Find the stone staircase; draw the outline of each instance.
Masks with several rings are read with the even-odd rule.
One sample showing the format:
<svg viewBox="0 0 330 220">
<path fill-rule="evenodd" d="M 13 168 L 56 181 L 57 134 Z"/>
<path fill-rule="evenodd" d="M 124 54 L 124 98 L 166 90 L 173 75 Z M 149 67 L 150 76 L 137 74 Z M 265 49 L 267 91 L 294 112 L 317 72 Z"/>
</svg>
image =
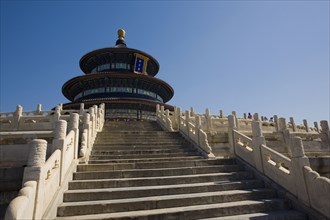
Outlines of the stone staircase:
<svg viewBox="0 0 330 220">
<path fill-rule="evenodd" d="M 63 199 L 64 201 L 58 208 L 57 219 L 176 219 L 202 219 L 206 220 L 225 219 L 307 219 L 305 214 L 290 209 L 285 201 L 276 197 L 276 193 L 273 189 L 265 188 L 263 182 L 255 178 L 252 172 L 247 171 L 233 159 L 203 159 L 179 133 L 163 131 L 156 122 L 118 122 L 112 121 L 106 123 L 102 131 L 98 135 L 88 164 L 78 164 L 77 171 L 73 175 L 73 180 L 69 184 L 69 190 L 65 192 Z"/>
</svg>

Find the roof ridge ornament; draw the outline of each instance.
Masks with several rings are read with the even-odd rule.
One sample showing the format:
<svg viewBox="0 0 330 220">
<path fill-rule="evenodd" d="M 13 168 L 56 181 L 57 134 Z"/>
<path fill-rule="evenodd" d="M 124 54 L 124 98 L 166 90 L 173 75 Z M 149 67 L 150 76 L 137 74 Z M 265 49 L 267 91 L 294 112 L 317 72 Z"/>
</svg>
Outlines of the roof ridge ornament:
<svg viewBox="0 0 330 220">
<path fill-rule="evenodd" d="M 117 33 L 118 33 L 118 41 L 117 39 L 115 47 L 118 48 L 127 47 L 126 44 L 125 39 L 125 35 L 126 33 L 124 29 L 119 29 Z"/>
</svg>

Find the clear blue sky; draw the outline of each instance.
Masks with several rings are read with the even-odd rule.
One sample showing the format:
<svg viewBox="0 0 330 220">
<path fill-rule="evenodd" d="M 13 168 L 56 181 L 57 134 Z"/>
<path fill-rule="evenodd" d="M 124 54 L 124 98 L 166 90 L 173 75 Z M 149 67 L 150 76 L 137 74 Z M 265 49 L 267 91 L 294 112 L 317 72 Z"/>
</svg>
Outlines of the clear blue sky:
<svg viewBox="0 0 330 220">
<path fill-rule="evenodd" d="M 45 109 L 49 109 L 60 103 L 68 102 L 61 92 L 62 85 L 71 78 L 83 74 L 79 67 L 79 59 L 86 53 L 98 48 L 113 47 L 117 38 L 117 30 L 123 27 L 126 31 L 126 40 L 128 47 L 146 51 L 160 62 L 160 71 L 157 77 L 166 81 L 174 88 L 175 94 L 169 104 L 179 106 L 185 110 L 194 105 L 196 112 L 203 112 L 208 106 L 213 114 L 219 114 L 220 108 L 227 114 L 234 110 L 241 115 L 245 112 L 258 113 L 269 117 L 275 114 L 286 118 L 293 116 L 299 124 L 304 117 L 311 121 L 329 120 L 329 1 L 160 1 L 156 2 L 146 1 L 1 1 L 1 93 L 0 112 L 15 111 L 16 104 L 21 104 L 25 110 L 34 110 L 39 102 Z"/>
</svg>

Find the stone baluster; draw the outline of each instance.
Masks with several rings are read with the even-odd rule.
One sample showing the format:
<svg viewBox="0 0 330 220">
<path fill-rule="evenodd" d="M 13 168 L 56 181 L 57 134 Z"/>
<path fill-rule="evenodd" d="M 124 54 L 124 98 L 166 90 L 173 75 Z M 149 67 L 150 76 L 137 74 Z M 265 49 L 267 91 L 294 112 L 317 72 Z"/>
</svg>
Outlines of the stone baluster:
<svg viewBox="0 0 330 220">
<path fill-rule="evenodd" d="M 96 124 L 95 119 L 95 114 L 94 109 L 95 111 L 94 107 L 90 107 L 89 109 L 90 117 L 91 125 L 90 129 L 91 137 L 90 142 L 91 140 L 90 144 L 93 144 L 94 143 L 94 139 L 96 135 L 95 132 L 96 132 L 95 129 Z"/>
<path fill-rule="evenodd" d="M 43 208 L 45 189 L 45 179 L 46 171 L 43 171 L 42 167 L 43 167 L 46 161 L 47 141 L 40 139 L 34 139 L 29 143 L 30 149 L 27 163 L 27 167 L 25 167 L 24 172 L 23 179 L 22 183 L 24 184 L 28 181 L 36 181 L 37 185 L 35 201 L 34 208 L 34 219 L 41 219 L 43 212 L 44 206 Z"/>
<path fill-rule="evenodd" d="M 266 145 L 266 141 L 264 135 L 263 137 L 262 129 L 261 125 L 259 121 L 252 121 L 252 142 L 253 154 L 255 163 L 257 170 L 258 170 L 263 173 L 264 172 L 263 168 L 263 164 L 261 152 L 261 145 Z"/>
<path fill-rule="evenodd" d="M 201 121 L 201 117 L 197 115 L 195 115 L 195 131 L 197 135 L 198 133 L 198 131 L 201 127 L 202 122 Z"/>
<path fill-rule="evenodd" d="M 47 141 L 40 139 L 34 139 L 29 143 L 30 147 L 30 150 L 28 158 L 27 165 L 29 167 L 41 167 L 45 164 L 47 148 Z"/>
<path fill-rule="evenodd" d="M 278 122 L 279 130 L 280 131 L 288 130 L 287 129 L 286 119 L 284 118 L 279 118 Z"/>
<path fill-rule="evenodd" d="M 211 131 L 213 130 L 212 121 L 212 120 L 209 108 L 206 108 L 205 112 L 205 116 L 207 128 L 207 131 Z"/>
<path fill-rule="evenodd" d="M 199 132 L 201 128 L 202 123 L 201 118 L 200 116 L 196 115 L 195 116 L 195 134 L 197 138 L 196 137 L 197 141 L 197 143 L 200 147 L 201 146 L 200 141 L 200 136 Z"/>
<path fill-rule="evenodd" d="M 175 117 L 176 125 L 177 126 L 176 129 L 179 130 L 180 130 L 181 118 L 181 111 L 180 107 L 176 107 L 175 113 Z"/>
<path fill-rule="evenodd" d="M 314 122 L 314 126 L 317 132 L 319 133 L 320 131 L 318 125 L 318 123 L 316 122 Z"/>
<path fill-rule="evenodd" d="M 278 120 L 278 116 L 276 115 L 274 115 L 273 118 L 276 132 L 280 131 L 279 130 Z"/>
<path fill-rule="evenodd" d="M 77 159 L 78 157 L 78 151 L 79 133 L 79 114 L 75 113 L 73 113 L 70 115 L 70 119 L 68 127 L 69 133 L 72 129 L 73 130 L 75 134 L 74 143 L 74 159 Z"/>
<path fill-rule="evenodd" d="M 83 116 L 83 129 L 88 129 L 89 131 L 90 127 L 90 114 L 86 112 L 85 112 Z"/>
<path fill-rule="evenodd" d="M 291 122 L 293 132 L 296 132 L 297 130 L 297 128 L 293 117 L 290 117 L 290 124 Z"/>
<path fill-rule="evenodd" d="M 23 112 L 23 107 L 21 105 L 17 105 L 16 110 L 14 114 L 14 128 L 17 130 L 19 130 L 20 126 L 20 120 L 22 116 Z"/>
<path fill-rule="evenodd" d="M 321 131 L 320 136 L 321 134 L 321 140 L 325 142 L 330 144 L 330 133 L 329 128 L 328 121 L 324 120 L 321 120 L 320 123 Z"/>
<path fill-rule="evenodd" d="M 220 116 L 220 118 L 224 118 L 223 110 L 220 110 L 219 118 Z"/>
<path fill-rule="evenodd" d="M 85 157 L 87 152 L 88 144 L 88 130 L 86 129 L 84 129 L 82 133 L 81 142 L 81 147 L 79 152 L 79 156 L 81 157 Z"/>
<path fill-rule="evenodd" d="M 79 114 L 82 115 L 84 114 L 84 103 L 80 103 L 80 107 Z"/>
<path fill-rule="evenodd" d="M 286 119 L 284 118 L 279 118 L 278 121 L 279 132 L 282 134 L 282 140 L 284 144 L 287 151 L 288 152 L 290 153 L 291 151 L 289 144 L 290 146 L 290 135 L 289 131 L 287 127 Z"/>
<path fill-rule="evenodd" d="M 310 131 L 309 128 L 306 118 L 305 120 L 304 118 L 303 123 L 305 127 L 305 131 L 308 132 Z"/>
<path fill-rule="evenodd" d="M 95 119 L 95 128 L 96 130 L 94 131 L 99 131 L 100 121 L 99 120 L 100 118 L 98 116 L 98 106 L 97 105 L 93 105 L 94 111 L 95 117 L 94 115 Z M 96 133 L 95 134 L 96 136 Z"/>
<path fill-rule="evenodd" d="M 163 118 L 164 114 L 164 110 L 165 112 L 164 107 L 165 106 L 162 106 L 160 107 L 161 111 L 161 118 Z"/>
<path fill-rule="evenodd" d="M 52 144 L 52 149 L 51 153 L 58 149 L 62 150 L 67 133 L 67 122 L 64 120 L 58 120 L 55 125 L 54 138 Z"/>
<path fill-rule="evenodd" d="M 310 166 L 309 160 L 307 156 L 305 155 L 302 140 L 300 137 L 291 137 L 290 140 L 291 155 L 292 155 L 291 159 L 291 163 L 292 167 L 291 166 L 290 174 L 292 174 L 294 178 L 297 197 L 301 200 L 304 204 L 309 205 L 309 199 L 306 185 L 304 175 L 304 166 Z"/>
<path fill-rule="evenodd" d="M 43 105 L 39 104 L 38 103 L 37 108 L 35 112 L 36 115 L 41 115 L 42 113 L 42 106 Z"/>
<path fill-rule="evenodd" d="M 195 112 L 193 107 L 191 107 L 190 110 L 190 117 L 194 117 L 195 116 Z"/>
<path fill-rule="evenodd" d="M 97 115 L 99 122 L 98 132 L 99 131 L 101 131 L 103 126 L 104 121 L 103 110 L 102 108 L 98 108 L 98 112 Z"/>
<path fill-rule="evenodd" d="M 236 122 L 235 117 L 234 115 L 228 115 L 228 139 L 230 146 L 230 152 L 231 156 L 234 156 L 235 154 L 235 143 L 233 130 L 237 130 Z"/>
<path fill-rule="evenodd" d="M 159 118 L 160 106 L 158 103 L 156 106 L 156 116 L 158 116 Z"/>
<path fill-rule="evenodd" d="M 190 131 L 189 127 L 190 119 L 189 114 L 190 116 L 190 112 L 191 111 L 187 110 L 185 112 L 185 125 L 187 126 L 182 128 L 185 129 L 187 133 L 186 133 L 189 138 L 190 136 Z"/>
<path fill-rule="evenodd" d="M 53 117 L 53 128 L 55 128 L 56 124 L 56 122 L 60 120 L 61 112 L 61 108 L 59 104 L 57 107 L 56 105 L 55 111 Z"/>
<path fill-rule="evenodd" d="M 259 116 L 259 114 L 258 113 L 254 113 L 253 118 L 255 121 L 260 121 Z"/>
<path fill-rule="evenodd" d="M 238 131 L 240 128 L 240 126 L 236 112 L 237 111 L 232 111 L 232 115 L 234 116 L 236 128 Z"/>
<path fill-rule="evenodd" d="M 187 126 L 188 126 L 188 124 L 190 121 L 190 116 L 189 118 L 190 114 L 190 112 L 191 111 L 187 110 L 185 112 L 185 118 Z"/>
</svg>

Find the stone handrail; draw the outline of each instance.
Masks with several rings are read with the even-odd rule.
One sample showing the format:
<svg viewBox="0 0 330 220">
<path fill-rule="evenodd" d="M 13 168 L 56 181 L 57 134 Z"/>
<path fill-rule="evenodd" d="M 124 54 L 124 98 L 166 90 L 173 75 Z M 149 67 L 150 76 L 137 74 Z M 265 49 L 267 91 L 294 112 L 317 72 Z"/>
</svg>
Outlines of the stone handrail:
<svg viewBox="0 0 330 220">
<path fill-rule="evenodd" d="M 96 106 L 91 107 L 88 111 L 83 111 L 84 116 L 82 125 L 80 126 L 80 116 L 75 111 L 71 111 L 69 122 L 62 120 L 58 120 L 55 125 L 54 138 L 52 142 L 51 156 L 46 161 L 47 141 L 40 139 L 35 139 L 30 142 L 30 152 L 27 166 L 24 171 L 23 183 L 23 189 L 19 192 L 25 192 L 25 194 L 20 195 L 11 202 L 6 212 L 5 219 L 40 219 L 51 210 L 56 209 L 58 204 L 53 204 L 59 201 L 53 198 L 58 197 L 59 191 L 68 186 L 68 180 L 78 162 L 79 127 L 83 128 L 83 137 L 87 135 L 87 140 L 82 139 L 82 148 L 85 141 L 88 142 L 86 152 L 90 152 L 94 142 L 97 132 L 102 130 L 104 122 L 104 103 L 99 108 Z M 85 160 L 86 156 L 79 159 Z"/>
<path fill-rule="evenodd" d="M 85 111 L 83 103 L 80 110 L 63 110 L 62 105 L 58 105 L 54 110 L 41 110 L 41 105 L 39 104 L 36 111 L 27 111 L 23 112 L 23 106 L 18 105 L 15 112 L 0 112 L 0 131 L 18 131 L 41 130 L 53 130 L 57 121 L 62 119 L 68 121 L 71 113 L 77 113 L 81 115 L 85 112 L 89 113 L 90 109 Z"/>
<path fill-rule="evenodd" d="M 305 155 L 302 140 L 300 137 L 290 136 L 290 145 L 292 156 L 290 159 L 266 146 L 264 137 L 262 131 L 260 122 L 256 121 L 252 121 L 252 138 L 247 137 L 236 130 L 235 117 L 231 115 L 228 117 L 230 128 L 232 128 L 232 133 L 229 137 L 233 140 L 231 141 L 235 155 L 248 163 L 266 176 L 270 177 L 274 181 L 286 189 L 295 196 L 303 203 L 308 206 L 313 208 L 318 211 L 327 218 L 330 218 L 330 180 L 324 177 L 320 177 L 317 173 L 310 168 L 309 160 Z"/>
<path fill-rule="evenodd" d="M 22 188 L 19 192 L 17 197 L 12 200 L 7 209 L 8 211 L 6 213 L 5 219 L 33 219 L 34 215 L 33 211 L 36 193 L 37 187 L 37 182 L 35 181 L 28 181 L 24 183 Z"/>
<path fill-rule="evenodd" d="M 156 113 L 158 122 L 169 131 L 177 130 L 187 138 L 190 140 L 210 157 L 214 157 L 211 147 L 209 146 L 206 133 L 201 129 L 201 123 L 200 116 L 196 115 L 195 117 L 195 123 L 190 122 L 191 118 L 188 111 L 184 114 L 181 113 L 179 108 L 175 108 L 174 112 L 170 114 L 168 110 L 164 111 L 164 107 L 157 105 L 157 111 Z"/>
</svg>

